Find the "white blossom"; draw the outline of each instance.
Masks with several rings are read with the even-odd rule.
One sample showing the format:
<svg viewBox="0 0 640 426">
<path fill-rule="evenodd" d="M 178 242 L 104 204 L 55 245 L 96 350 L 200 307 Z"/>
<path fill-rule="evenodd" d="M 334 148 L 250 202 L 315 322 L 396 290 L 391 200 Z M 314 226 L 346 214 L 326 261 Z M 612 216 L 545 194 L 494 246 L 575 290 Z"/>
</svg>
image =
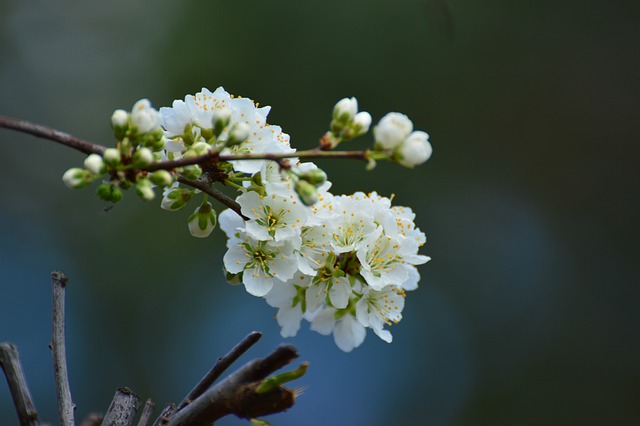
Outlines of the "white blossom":
<svg viewBox="0 0 640 426">
<path fill-rule="evenodd" d="M 406 167 L 412 168 L 425 162 L 432 156 L 432 147 L 428 140 L 428 133 L 421 131 L 415 131 L 408 136 L 400 145 L 397 149 L 396 155 L 400 164 Z"/>
<path fill-rule="evenodd" d="M 384 116 L 374 128 L 374 136 L 376 143 L 376 145 L 385 150 L 391 150 L 400 145 L 413 129 L 413 124 L 409 118 L 405 115 L 397 112 L 392 112 Z"/>
</svg>

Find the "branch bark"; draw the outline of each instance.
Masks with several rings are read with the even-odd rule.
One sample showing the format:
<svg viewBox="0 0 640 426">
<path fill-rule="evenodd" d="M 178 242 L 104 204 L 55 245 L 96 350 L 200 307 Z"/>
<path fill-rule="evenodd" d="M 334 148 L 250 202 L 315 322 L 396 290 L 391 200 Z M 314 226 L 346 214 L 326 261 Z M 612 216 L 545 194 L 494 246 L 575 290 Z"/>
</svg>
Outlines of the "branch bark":
<svg viewBox="0 0 640 426">
<path fill-rule="evenodd" d="M 209 389 L 190 404 L 186 406 L 171 417 L 167 424 L 169 426 L 209 425 L 218 419 L 229 414 L 234 414 L 242 418 L 253 418 L 284 411 L 292 406 L 295 401 L 295 392 L 280 386 L 266 393 L 258 393 L 254 390 L 268 375 L 288 364 L 298 356 L 296 349 L 290 345 L 284 345 L 279 347 L 264 359 L 256 359 L 246 364 L 215 386 Z"/>
<path fill-rule="evenodd" d="M 22 368 L 19 358 L 19 353 L 16 347 L 11 343 L 6 342 L 0 344 L 0 366 L 3 370 L 6 377 L 10 392 L 12 396 L 19 420 L 21 426 L 39 426 L 38 414 L 32 399 Z"/>
<path fill-rule="evenodd" d="M 51 347 L 53 359 L 55 381 L 59 415 L 61 426 L 74 426 L 74 412 L 75 406 L 72 401 L 68 378 L 66 358 L 65 333 L 65 289 L 68 279 L 64 273 L 55 270 L 51 275 L 52 279 L 53 297 L 52 342 Z"/>
<path fill-rule="evenodd" d="M 131 426 L 138 408 L 139 398 L 134 392 L 127 388 L 121 388 L 116 390 L 114 397 L 105 415 L 101 426 Z"/>
<path fill-rule="evenodd" d="M 71 135 L 46 126 L 40 125 L 24 120 L 0 115 L 0 127 L 15 130 L 32 135 L 37 137 L 51 140 L 70 147 L 86 154 L 96 153 L 101 155 L 106 148 L 103 146 L 86 141 Z"/>
<path fill-rule="evenodd" d="M 253 332 L 248 335 L 224 356 L 219 358 L 213 367 L 188 394 L 178 406 L 178 410 L 180 410 L 193 401 L 202 394 L 222 375 L 224 371 L 261 338 L 262 334 L 258 332 Z"/>
</svg>

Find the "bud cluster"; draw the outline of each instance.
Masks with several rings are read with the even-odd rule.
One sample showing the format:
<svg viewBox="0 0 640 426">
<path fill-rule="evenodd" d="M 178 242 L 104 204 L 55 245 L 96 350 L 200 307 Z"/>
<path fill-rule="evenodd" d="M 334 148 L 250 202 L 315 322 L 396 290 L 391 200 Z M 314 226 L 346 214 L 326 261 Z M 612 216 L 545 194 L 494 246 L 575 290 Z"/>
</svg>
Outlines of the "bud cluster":
<svg viewBox="0 0 640 426">
<path fill-rule="evenodd" d="M 409 168 L 412 168 L 425 162 L 429 159 L 432 153 L 432 148 L 428 140 L 429 138 L 428 134 L 423 131 L 413 131 L 413 123 L 406 115 L 396 112 L 392 112 L 384 116 L 375 127 L 373 131 L 375 140 L 374 149 L 377 153 L 383 153 L 387 155 L 389 159 Z"/>
<path fill-rule="evenodd" d="M 166 170 L 159 170 L 152 172 L 140 170 L 161 159 L 164 146 L 166 141 L 163 130 L 160 126 L 160 116 L 158 111 L 153 108 L 148 100 L 142 99 L 134 104 L 131 113 L 119 109 L 112 114 L 111 123 L 117 143 L 115 148 L 106 148 L 101 155 L 96 153 L 88 155 L 84 162 L 84 168 L 71 168 L 63 176 L 63 181 L 69 188 L 81 188 L 103 176 L 107 177 L 98 187 L 96 191 L 97 196 L 106 201 L 116 203 L 122 199 L 124 190 L 134 187 L 137 195 L 142 199 L 148 201 L 155 197 L 154 186 L 170 186 L 174 180 L 174 176 Z"/>
<path fill-rule="evenodd" d="M 345 98 L 337 102 L 333 110 L 333 115 L 330 127 L 331 131 L 332 148 L 342 141 L 348 141 L 364 134 L 368 131 L 372 121 L 371 115 L 367 112 L 358 112 L 358 103 L 356 97 Z"/>
</svg>

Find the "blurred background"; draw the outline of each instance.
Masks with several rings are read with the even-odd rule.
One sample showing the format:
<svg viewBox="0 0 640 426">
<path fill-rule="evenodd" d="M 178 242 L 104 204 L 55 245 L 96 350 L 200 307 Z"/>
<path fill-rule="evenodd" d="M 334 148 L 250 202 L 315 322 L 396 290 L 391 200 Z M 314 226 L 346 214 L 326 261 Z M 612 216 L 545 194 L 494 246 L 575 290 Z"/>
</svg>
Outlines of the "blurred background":
<svg viewBox="0 0 640 426">
<path fill-rule="evenodd" d="M 391 0 L 307 1 L 281 0 L 87 1 L 0 1 L 0 114 L 25 118 L 101 144 L 113 144 L 109 118 L 114 108 L 130 108 L 139 98 L 149 98 L 156 107 L 169 106 L 174 99 L 218 86 L 273 107 L 268 122 L 283 126 L 297 149 L 312 148 L 327 128 L 335 101 L 351 95 L 377 120 L 388 111 L 401 111 L 430 134 L 435 155 L 416 171 L 385 163 L 368 173 L 360 162 L 317 162 L 329 174 L 335 194 L 375 190 L 413 209 L 429 241 L 422 251 L 434 259 L 421 268 L 421 288 L 407 296 L 403 322 L 392 328 L 394 342 L 387 345 L 370 332 L 364 344 L 349 355 L 341 352 L 329 338 L 303 328 L 291 342 L 311 365 L 308 374 L 295 384 L 308 387 L 289 412 L 267 418 L 275 425 L 565 425 L 640 424 L 640 342 L 638 338 L 638 177 L 640 89 L 640 2 L 630 0 L 536 1 Z M 159 199 L 147 206 L 131 192 L 111 211 L 89 189 L 70 191 L 60 181 L 65 169 L 81 165 L 84 155 L 54 143 L 0 128 L 2 199 L 0 206 L 0 340 L 17 344 L 41 419 L 57 423 L 50 350 L 50 272 L 59 269 L 69 275 L 67 323 L 68 359 L 77 419 L 107 408 L 116 388 L 126 386 L 161 405 L 180 400 L 219 357 L 253 329 L 265 336 L 242 360 L 264 356 L 282 341 L 272 307 L 225 282 L 221 269 L 225 243 L 222 231 L 203 241 L 190 237 L 185 221 L 195 205 L 175 214 L 159 209 Z M 4 378 L 0 382 L 0 425 L 18 424 Z M 370 143 L 369 135 L 352 145 L 362 149 Z M 219 425 L 247 424 L 231 417 Z"/>
</svg>

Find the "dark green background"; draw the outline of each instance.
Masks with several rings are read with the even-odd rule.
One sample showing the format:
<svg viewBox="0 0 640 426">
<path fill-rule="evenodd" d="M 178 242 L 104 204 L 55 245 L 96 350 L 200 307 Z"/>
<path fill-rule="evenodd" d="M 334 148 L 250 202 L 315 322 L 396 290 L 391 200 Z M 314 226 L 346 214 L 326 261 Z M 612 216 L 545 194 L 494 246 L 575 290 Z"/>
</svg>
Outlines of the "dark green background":
<svg viewBox="0 0 640 426">
<path fill-rule="evenodd" d="M 157 108 L 206 87 L 220 87 L 273 107 L 268 122 L 281 125 L 297 148 L 311 148 L 327 127 L 333 103 L 344 96 L 355 96 L 376 121 L 387 111 L 403 111 L 432 136 L 434 158 L 415 171 L 384 163 L 368 174 L 359 162 L 319 162 L 334 183 L 333 193 L 375 190 L 413 208 L 429 240 L 423 251 L 434 259 L 421 268 L 421 288 L 408 296 L 403 321 L 392 329 L 395 341 L 389 346 L 370 333 L 362 347 L 347 355 L 338 350 L 331 339 L 303 329 L 292 342 L 312 367 L 299 384 L 308 387 L 292 411 L 272 418 L 275 425 L 564 425 L 638 424 L 640 420 L 640 380 L 638 326 L 638 135 L 640 88 L 640 3 L 636 1 L 480 1 L 445 0 L 255 1 L 5 1 L 0 1 L 0 114 L 22 117 L 103 144 L 112 144 L 108 116 L 146 96 Z M 131 195 L 108 213 L 91 189 L 70 191 L 60 182 L 64 170 L 82 163 L 83 156 L 53 143 L 1 129 L 0 284 L 0 340 L 18 344 L 34 398 L 44 420 L 57 422 L 49 349 L 50 305 L 49 273 L 58 268 L 68 273 L 68 357 L 77 417 L 106 409 L 116 387 L 127 386 L 161 404 L 179 400 L 218 357 L 252 329 L 266 335 L 248 356 L 261 357 L 282 341 L 272 308 L 238 288 L 226 285 L 221 272 L 224 238 L 220 232 L 203 242 L 187 235 L 186 212 L 168 213 Z M 0 424 L 17 424 L 6 386 L 0 383 Z M 241 424 L 229 418 L 220 425 Z M 369 140 L 352 143 L 364 148 Z"/>
</svg>

